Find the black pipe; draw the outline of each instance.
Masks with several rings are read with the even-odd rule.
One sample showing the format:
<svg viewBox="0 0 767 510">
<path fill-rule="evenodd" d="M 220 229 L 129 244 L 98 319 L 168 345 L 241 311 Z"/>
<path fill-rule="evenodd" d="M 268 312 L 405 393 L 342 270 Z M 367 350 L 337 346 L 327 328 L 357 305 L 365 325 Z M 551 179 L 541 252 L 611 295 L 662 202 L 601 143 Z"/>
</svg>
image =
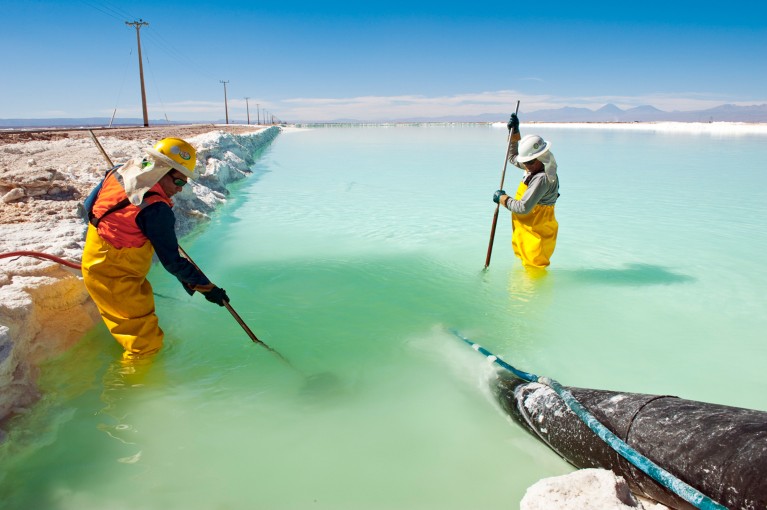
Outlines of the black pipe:
<svg viewBox="0 0 767 510">
<path fill-rule="evenodd" d="M 767 412 L 681 399 L 673 396 L 661 396 L 567 387 L 576 399 L 597 419 L 626 443 L 683 481 L 730 509 L 764 510 L 767 506 Z M 625 460 L 597 436 L 574 414 L 551 388 L 538 383 L 529 383 L 502 372 L 493 383 L 492 388 L 503 409 L 518 423 L 575 467 L 608 469 L 625 478 L 633 492 L 676 509 L 690 509 L 694 507 L 657 483 Z"/>
</svg>

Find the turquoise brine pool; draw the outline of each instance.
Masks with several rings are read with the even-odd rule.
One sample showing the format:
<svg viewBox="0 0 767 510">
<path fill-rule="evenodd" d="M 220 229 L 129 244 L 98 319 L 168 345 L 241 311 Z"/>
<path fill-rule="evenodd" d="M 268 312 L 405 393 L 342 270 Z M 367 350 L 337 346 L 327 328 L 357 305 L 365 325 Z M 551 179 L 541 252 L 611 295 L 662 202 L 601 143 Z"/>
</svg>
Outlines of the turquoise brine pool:
<svg viewBox="0 0 767 510">
<path fill-rule="evenodd" d="M 573 468 L 506 418 L 487 393 L 488 362 L 446 331 L 453 327 L 522 370 L 553 378 L 565 385 L 675 396 L 767 411 L 767 313 L 767 231 L 767 138 L 762 135 L 566 128 L 522 124 L 523 134 L 538 133 L 550 140 L 558 162 L 562 194 L 556 208 L 561 231 L 550 270 L 544 278 L 531 279 L 512 256 L 509 215 L 501 210 L 490 268 L 483 269 L 506 145 L 506 129 L 482 125 L 336 127 L 285 131 L 260 155 L 252 176 L 234 186 L 229 200 L 203 229 L 182 240 L 182 245 L 213 281 L 227 290 L 234 308 L 258 337 L 286 357 L 293 368 L 251 340 L 225 310 L 185 294 L 175 279 L 157 266 L 150 272 L 167 346 L 151 366 L 123 367 L 117 361 L 121 352 L 102 324 L 92 330 L 72 351 L 44 366 L 41 383 L 45 396 L 28 414 L 15 418 L 6 442 L 0 446 L 0 507 L 18 509 L 456 509 L 518 506 L 526 488 L 542 477 L 564 474 Z M 522 173 L 509 165 L 504 189 L 514 191 Z M 315 374 L 330 374 L 338 384 L 313 384 Z"/>
</svg>

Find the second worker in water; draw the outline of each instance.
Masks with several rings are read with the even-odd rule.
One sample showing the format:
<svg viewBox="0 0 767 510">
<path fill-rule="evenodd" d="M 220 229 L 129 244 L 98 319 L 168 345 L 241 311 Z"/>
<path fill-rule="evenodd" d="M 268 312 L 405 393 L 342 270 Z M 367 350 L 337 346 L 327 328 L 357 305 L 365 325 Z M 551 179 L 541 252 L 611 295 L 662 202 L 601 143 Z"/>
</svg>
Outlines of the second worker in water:
<svg viewBox="0 0 767 510">
<path fill-rule="evenodd" d="M 497 190 L 493 196 L 493 201 L 509 209 L 512 217 L 512 246 L 515 254 L 526 268 L 544 268 L 550 265 L 550 259 L 555 249 L 558 230 L 558 223 L 555 216 L 554 208 L 559 195 L 559 183 L 556 160 L 550 150 L 551 144 L 538 135 L 520 136 L 519 120 L 516 114 L 512 114 L 508 124 L 511 138 L 510 143 L 509 162 L 521 169 L 525 172 L 514 196 L 509 195 L 503 190 Z"/>
</svg>

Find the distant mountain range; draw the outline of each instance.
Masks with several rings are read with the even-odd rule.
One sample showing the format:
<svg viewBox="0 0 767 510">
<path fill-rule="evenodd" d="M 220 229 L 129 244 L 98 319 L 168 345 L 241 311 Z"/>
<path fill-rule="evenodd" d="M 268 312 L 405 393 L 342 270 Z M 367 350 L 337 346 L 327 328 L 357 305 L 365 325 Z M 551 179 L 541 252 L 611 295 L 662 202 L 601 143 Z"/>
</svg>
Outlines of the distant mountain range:
<svg viewBox="0 0 767 510">
<path fill-rule="evenodd" d="M 664 121 L 687 122 L 767 122 L 767 104 L 743 106 L 727 104 L 710 109 L 693 111 L 675 111 L 667 112 L 648 105 L 641 106 L 624 110 L 612 104 L 607 104 L 595 111 L 587 108 L 565 107 L 557 109 L 540 110 L 519 114 L 523 120 L 529 122 L 655 122 Z M 448 116 L 437 118 L 420 117 L 399 120 L 403 122 L 489 122 L 506 121 L 510 113 L 495 113 L 472 116 Z"/>
<path fill-rule="evenodd" d="M 596 110 L 572 107 L 525 112 L 521 117 L 527 122 L 655 122 L 664 121 L 687 122 L 734 122 L 767 123 L 767 104 L 744 106 L 726 104 L 710 109 L 694 111 L 675 111 L 667 112 L 648 105 L 641 106 L 624 110 L 612 104 L 607 104 Z M 102 127 L 108 125 L 110 119 L 106 117 L 83 118 L 13 119 L 0 119 L 0 129 L 25 128 L 29 129 L 55 127 Z M 419 117 L 370 120 L 366 121 L 355 119 L 337 119 L 329 122 L 336 123 L 416 122 L 504 122 L 508 119 L 509 113 L 488 113 L 472 116 L 460 115 L 436 117 Z M 169 122 L 164 120 L 149 120 L 150 126 L 197 123 L 206 124 L 214 123 L 223 124 L 224 120 L 210 121 Z M 143 119 L 121 119 L 112 126 L 143 126 Z M 315 122 L 328 123 L 328 121 L 319 121 L 293 120 L 292 122 L 310 123 Z"/>
<path fill-rule="evenodd" d="M 767 104 L 744 106 L 739 106 L 727 104 L 705 110 L 691 111 L 675 111 L 667 112 L 648 105 L 641 106 L 624 110 L 612 104 L 608 104 L 597 110 L 567 107 L 553 110 L 541 110 L 529 113 L 527 120 L 531 121 L 552 122 L 642 122 L 665 121 L 688 122 L 767 122 Z"/>
</svg>

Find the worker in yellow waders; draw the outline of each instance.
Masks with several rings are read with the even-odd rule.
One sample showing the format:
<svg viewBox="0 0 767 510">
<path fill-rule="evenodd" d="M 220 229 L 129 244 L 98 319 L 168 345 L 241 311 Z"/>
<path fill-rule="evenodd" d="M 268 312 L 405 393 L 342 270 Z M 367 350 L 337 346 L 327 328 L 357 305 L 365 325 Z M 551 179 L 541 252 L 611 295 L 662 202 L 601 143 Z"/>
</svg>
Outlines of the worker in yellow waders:
<svg viewBox="0 0 767 510">
<path fill-rule="evenodd" d="M 82 260 L 82 271 L 85 285 L 110 332 L 125 350 L 122 358 L 129 360 L 143 358 L 154 354 L 162 347 L 164 335 L 156 317 L 152 287 L 146 278 L 155 252 L 166 270 L 178 278 L 188 293 L 201 292 L 207 300 L 222 306 L 229 301 L 225 291 L 211 283 L 194 265 L 180 255 L 175 229 L 172 196 L 181 191 L 188 179 L 196 177 L 196 151 L 190 144 L 178 138 L 165 138 L 147 151 L 144 157 L 134 159 L 109 171 L 101 185 L 86 202 L 89 211 L 89 224 Z"/>
<path fill-rule="evenodd" d="M 559 183 L 556 160 L 550 150 L 551 143 L 536 135 L 528 135 L 521 139 L 519 128 L 519 120 L 516 114 L 512 114 L 508 124 L 511 138 L 511 148 L 509 152 L 509 162 L 525 171 L 524 175 L 513 198 L 503 190 L 497 190 L 493 196 L 493 201 L 509 209 L 512 214 L 512 245 L 515 255 L 520 258 L 524 268 L 544 268 L 548 266 L 556 245 L 558 226 L 554 211 L 555 204 L 559 196 Z"/>
</svg>

